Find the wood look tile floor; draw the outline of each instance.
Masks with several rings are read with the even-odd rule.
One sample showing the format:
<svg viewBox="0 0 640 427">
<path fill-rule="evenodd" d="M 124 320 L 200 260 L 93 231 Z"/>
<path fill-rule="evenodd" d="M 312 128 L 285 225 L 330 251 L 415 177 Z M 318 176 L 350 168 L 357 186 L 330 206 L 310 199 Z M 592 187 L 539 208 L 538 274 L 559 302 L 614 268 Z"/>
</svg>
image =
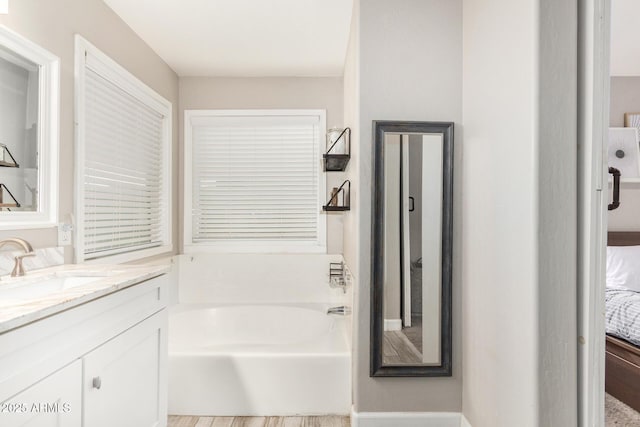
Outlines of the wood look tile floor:
<svg viewBox="0 0 640 427">
<path fill-rule="evenodd" d="M 422 316 L 412 315 L 412 327 L 403 328 L 402 331 L 408 339 L 415 347 L 419 353 L 422 353 Z"/>
<path fill-rule="evenodd" d="M 277 417 L 212 417 L 180 416 L 170 415 L 168 419 L 168 427 L 350 427 L 350 422 L 349 417 L 337 416 Z"/>
<path fill-rule="evenodd" d="M 418 364 L 422 363 L 422 355 L 402 332 L 403 331 L 385 331 L 383 337 L 383 362 L 386 364 Z"/>
</svg>

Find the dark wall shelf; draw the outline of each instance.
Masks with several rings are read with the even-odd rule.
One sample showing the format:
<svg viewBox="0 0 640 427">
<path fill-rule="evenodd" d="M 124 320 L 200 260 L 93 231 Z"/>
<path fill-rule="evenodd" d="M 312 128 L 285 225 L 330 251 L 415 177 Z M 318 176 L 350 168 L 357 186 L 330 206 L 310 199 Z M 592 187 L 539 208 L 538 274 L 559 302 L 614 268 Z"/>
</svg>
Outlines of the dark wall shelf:
<svg viewBox="0 0 640 427">
<path fill-rule="evenodd" d="M 323 206 L 323 208 L 324 211 L 330 212 L 335 211 L 333 212 L 342 211 L 348 211 L 350 210 L 350 206 L 328 206 L 327 205 Z"/>
<path fill-rule="evenodd" d="M 324 163 L 324 167 L 325 171 L 330 172 L 336 172 L 345 171 L 348 163 L 350 159 L 350 154 L 323 154 Z"/>
<path fill-rule="evenodd" d="M 5 184 L 1 183 L 0 184 L 0 208 L 17 208 L 21 207 L 20 203 L 19 203 L 11 192 Z M 8 195 L 9 195 L 13 202 L 7 203 L 4 200 L 4 194 L 5 190 Z"/>
<path fill-rule="evenodd" d="M 322 207 L 323 211 L 332 212 L 342 211 L 346 211 L 350 210 L 350 180 L 345 180 L 332 194 L 327 204 Z"/>
<path fill-rule="evenodd" d="M 336 140 L 332 144 L 323 156 L 324 170 L 328 172 L 340 172 L 345 170 L 350 159 L 350 143 L 351 131 L 348 127 L 343 129 Z M 344 145 L 345 153 L 331 153 L 341 139 L 344 139 Z M 333 129 L 335 132 L 337 129 Z"/>
<path fill-rule="evenodd" d="M 5 144 L 0 144 L 0 148 L 2 149 L 2 154 L 0 162 L 0 167 L 19 168 L 19 165 Z M 5 158 L 6 158 L 5 153 L 8 154 L 8 155 L 11 160 L 11 162 L 6 161 Z"/>
</svg>

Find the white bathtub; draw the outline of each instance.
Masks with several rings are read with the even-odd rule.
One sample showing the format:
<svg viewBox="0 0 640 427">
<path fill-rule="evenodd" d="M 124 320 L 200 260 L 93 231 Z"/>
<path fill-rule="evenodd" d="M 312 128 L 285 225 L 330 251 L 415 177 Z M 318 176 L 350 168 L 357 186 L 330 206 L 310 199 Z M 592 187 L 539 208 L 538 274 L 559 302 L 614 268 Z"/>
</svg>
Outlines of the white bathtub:
<svg viewBox="0 0 640 427">
<path fill-rule="evenodd" d="M 330 304 L 276 304 L 227 305 L 179 304 L 171 309 L 169 324 L 169 413 L 180 415 L 204 415 L 233 416 L 248 415 L 348 414 L 350 410 L 350 354 L 347 336 L 348 317 L 327 316 L 325 311 Z"/>
</svg>

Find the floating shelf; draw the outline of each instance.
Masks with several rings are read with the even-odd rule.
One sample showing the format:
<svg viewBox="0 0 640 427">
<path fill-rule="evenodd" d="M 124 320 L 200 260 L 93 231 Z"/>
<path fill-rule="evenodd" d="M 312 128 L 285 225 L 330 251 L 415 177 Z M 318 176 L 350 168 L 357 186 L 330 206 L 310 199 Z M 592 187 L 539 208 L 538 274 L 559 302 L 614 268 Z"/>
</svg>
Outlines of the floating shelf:
<svg viewBox="0 0 640 427">
<path fill-rule="evenodd" d="M 14 158 L 8 148 L 5 144 L 0 144 L 0 148 L 2 149 L 2 152 L 0 160 L 0 167 L 4 167 L 17 168 L 19 167 L 19 165 Z M 6 155 L 8 154 L 9 158 L 12 161 L 7 161 Z"/>
<path fill-rule="evenodd" d="M 343 129 L 324 155 L 323 156 L 324 162 L 324 170 L 329 172 L 332 171 L 344 171 L 350 159 L 350 141 L 351 131 L 349 127 Z M 332 152 L 342 138 L 344 141 L 345 153 L 338 153 Z M 330 142 L 330 135 L 337 133 L 340 129 L 332 129 L 326 134 Z"/>
<path fill-rule="evenodd" d="M 324 162 L 324 171 L 345 171 L 347 165 L 350 159 L 350 154 L 323 154 Z"/>
<path fill-rule="evenodd" d="M 20 203 L 19 203 L 5 184 L 0 183 L 0 209 L 5 208 L 17 208 L 21 207 Z M 5 203 L 4 200 L 4 191 L 6 191 L 13 201 L 13 203 Z"/>
<path fill-rule="evenodd" d="M 332 212 L 342 211 L 346 211 L 350 210 L 350 180 L 345 180 L 339 187 L 332 192 L 332 195 L 327 204 L 322 207 L 323 211 Z"/>
</svg>

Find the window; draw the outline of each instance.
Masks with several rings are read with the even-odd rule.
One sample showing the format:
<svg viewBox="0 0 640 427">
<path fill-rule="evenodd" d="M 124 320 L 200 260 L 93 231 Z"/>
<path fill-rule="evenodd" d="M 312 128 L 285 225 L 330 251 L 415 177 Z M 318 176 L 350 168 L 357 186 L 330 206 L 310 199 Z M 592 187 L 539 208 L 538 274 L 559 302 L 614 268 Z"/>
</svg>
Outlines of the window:
<svg viewBox="0 0 640 427">
<path fill-rule="evenodd" d="M 76 261 L 104 260 L 110 262 L 127 261 L 172 251 L 170 210 L 171 194 L 171 104 L 85 40 L 77 35 L 76 49 L 77 102 L 76 107 L 77 136 L 76 155 L 76 214 L 77 218 L 76 247 Z"/>
<path fill-rule="evenodd" d="M 326 217 L 320 211 L 326 189 L 321 170 L 321 145 L 325 132 L 325 110 L 185 110 L 185 251 L 207 248 L 227 252 L 326 252 Z"/>
</svg>

